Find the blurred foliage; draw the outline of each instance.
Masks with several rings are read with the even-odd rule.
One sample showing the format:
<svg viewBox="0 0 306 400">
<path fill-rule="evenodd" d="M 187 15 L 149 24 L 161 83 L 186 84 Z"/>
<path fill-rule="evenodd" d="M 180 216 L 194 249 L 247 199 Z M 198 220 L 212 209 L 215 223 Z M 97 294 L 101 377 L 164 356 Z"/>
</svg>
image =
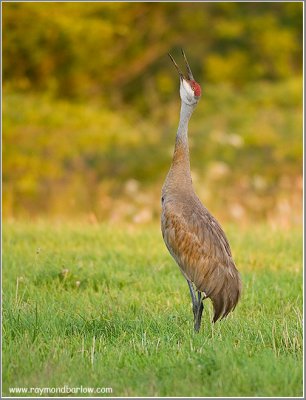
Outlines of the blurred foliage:
<svg viewBox="0 0 306 400">
<path fill-rule="evenodd" d="M 139 90 L 150 83 L 166 94 L 173 91 L 173 72 L 165 55 L 168 51 L 180 45 L 185 47 L 197 77 L 203 77 L 208 82 L 229 81 L 238 85 L 251 80 L 288 78 L 297 73 L 301 73 L 302 63 L 302 3 L 258 3 L 210 3 L 206 4 L 188 3 L 96 3 L 81 4 L 75 3 L 42 3 L 5 4 L 3 8 L 3 77 L 6 84 L 10 83 L 14 88 L 40 90 L 47 90 L 58 95 L 85 98 L 97 95 L 114 100 L 118 98 L 139 100 Z"/>
<path fill-rule="evenodd" d="M 158 215 L 160 187 L 170 164 L 179 110 L 178 83 L 176 73 L 167 56 L 169 50 L 179 60 L 179 47 L 184 46 L 196 78 L 203 85 L 203 97 L 191 121 L 190 132 L 191 155 L 195 186 L 201 197 L 212 210 L 230 209 L 233 216 L 239 219 L 249 216 L 269 218 L 271 214 L 294 208 L 301 210 L 302 139 L 302 3 L 32 3 L 3 3 L 3 215 L 89 213 L 94 219 L 131 217 L 134 221 L 150 220 Z"/>
</svg>

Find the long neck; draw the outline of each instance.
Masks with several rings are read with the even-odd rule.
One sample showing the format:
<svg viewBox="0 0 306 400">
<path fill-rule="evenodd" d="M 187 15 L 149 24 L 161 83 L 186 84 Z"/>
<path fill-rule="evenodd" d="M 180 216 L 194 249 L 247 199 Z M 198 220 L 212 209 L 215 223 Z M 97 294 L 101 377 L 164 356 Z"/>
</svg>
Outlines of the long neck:
<svg viewBox="0 0 306 400">
<path fill-rule="evenodd" d="M 176 136 L 176 140 L 172 163 L 168 176 L 167 180 L 169 185 L 177 187 L 181 187 L 190 186 L 191 184 L 190 161 L 189 157 L 188 134 L 188 126 L 189 120 L 196 105 L 188 105 L 182 101 L 181 107 L 179 124 Z"/>
</svg>

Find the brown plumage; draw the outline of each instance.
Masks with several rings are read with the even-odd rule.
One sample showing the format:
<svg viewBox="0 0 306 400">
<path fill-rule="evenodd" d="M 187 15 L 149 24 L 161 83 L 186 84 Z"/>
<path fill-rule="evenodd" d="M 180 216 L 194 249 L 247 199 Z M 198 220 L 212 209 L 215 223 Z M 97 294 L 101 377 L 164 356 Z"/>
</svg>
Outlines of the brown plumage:
<svg viewBox="0 0 306 400">
<path fill-rule="evenodd" d="M 183 52 L 188 72 L 188 80 L 184 77 L 172 57 L 171 58 L 180 74 L 180 93 L 182 101 L 179 126 L 177 133 L 174 153 L 171 167 L 162 189 L 162 206 L 161 225 L 163 237 L 168 250 L 179 266 L 188 283 L 193 303 L 195 330 L 199 331 L 203 309 L 202 299 L 208 298 L 212 299 L 214 310 L 214 322 L 224 317 L 236 307 L 241 291 L 241 283 L 239 273 L 236 268 L 228 241 L 219 223 L 202 204 L 194 192 L 191 179 L 188 142 L 188 123 L 202 91 L 194 80 L 186 58 Z M 195 296 L 194 285 L 198 293 L 198 300 Z"/>
</svg>

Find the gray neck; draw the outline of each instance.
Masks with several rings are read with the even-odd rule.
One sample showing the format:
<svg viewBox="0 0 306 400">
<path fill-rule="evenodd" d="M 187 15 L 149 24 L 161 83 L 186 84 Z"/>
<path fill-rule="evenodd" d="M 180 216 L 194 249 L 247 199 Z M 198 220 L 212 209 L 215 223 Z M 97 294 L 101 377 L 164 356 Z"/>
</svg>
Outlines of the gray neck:
<svg viewBox="0 0 306 400">
<path fill-rule="evenodd" d="M 195 108 L 196 104 L 190 105 L 185 104 L 187 103 L 182 102 L 181 105 L 180 117 L 179 124 L 176 137 L 176 144 L 175 146 L 179 145 L 183 145 L 187 147 L 188 154 L 189 154 L 188 147 L 188 124 L 191 116 Z"/>
<path fill-rule="evenodd" d="M 191 179 L 190 166 L 189 154 L 188 139 L 188 123 L 196 104 L 188 105 L 182 101 L 181 108 L 179 124 L 177 132 L 172 164 L 166 180 L 165 185 L 172 190 L 178 191 L 190 188 L 192 183 Z"/>
</svg>

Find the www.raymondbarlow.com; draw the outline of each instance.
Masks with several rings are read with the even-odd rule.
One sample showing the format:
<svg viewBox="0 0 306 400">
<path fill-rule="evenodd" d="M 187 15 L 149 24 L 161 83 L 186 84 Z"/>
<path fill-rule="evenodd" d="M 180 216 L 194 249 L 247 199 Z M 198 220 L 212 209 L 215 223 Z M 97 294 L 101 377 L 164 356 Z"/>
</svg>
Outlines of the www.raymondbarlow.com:
<svg viewBox="0 0 306 400">
<path fill-rule="evenodd" d="M 33 387 L 29 388 L 23 387 L 10 387 L 8 391 L 12 394 L 41 394 L 39 395 L 46 394 L 112 394 L 114 390 L 110 387 L 104 387 L 96 388 L 79 386 L 81 387 L 70 387 L 66 385 L 62 387 Z"/>
</svg>

